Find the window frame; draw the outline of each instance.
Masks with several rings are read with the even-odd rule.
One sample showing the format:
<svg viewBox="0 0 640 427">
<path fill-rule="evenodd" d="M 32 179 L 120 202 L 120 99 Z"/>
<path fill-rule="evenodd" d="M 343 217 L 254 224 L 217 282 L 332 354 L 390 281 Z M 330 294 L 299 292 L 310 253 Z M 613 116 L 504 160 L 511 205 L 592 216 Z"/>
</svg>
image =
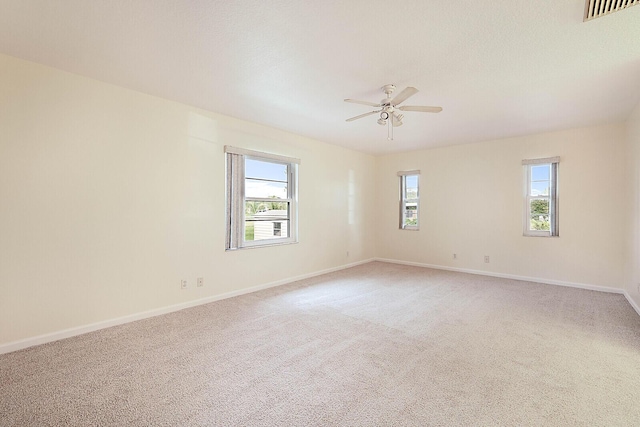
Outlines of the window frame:
<svg viewBox="0 0 640 427">
<path fill-rule="evenodd" d="M 558 205 L 559 200 L 558 195 L 558 173 L 560 157 L 550 157 L 552 158 L 533 159 L 523 160 L 522 163 L 524 171 L 524 185 L 523 236 L 530 237 L 559 237 Z M 531 230 L 531 212 L 530 208 L 532 200 L 549 200 L 549 214 L 550 230 Z M 549 165 L 549 196 L 532 195 L 532 187 L 532 168 L 538 166 L 544 166 Z"/>
<path fill-rule="evenodd" d="M 411 171 L 401 171 L 396 174 L 400 177 L 400 189 L 399 212 L 399 229 L 403 230 L 418 231 L 420 223 L 419 219 L 420 213 L 420 170 L 413 170 Z M 405 216 L 406 208 L 409 203 L 416 203 L 416 225 L 409 225 L 405 224 Z M 411 198 L 407 197 L 406 188 L 406 183 L 407 177 L 411 177 L 415 176 L 417 180 L 417 189 L 415 198 Z"/>
<path fill-rule="evenodd" d="M 301 160 L 293 158 L 234 147 L 225 146 L 227 170 L 226 195 L 227 205 L 226 225 L 227 231 L 225 247 L 227 251 L 241 249 L 298 243 L 298 206 L 297 202 L 298 166 Z M 246 240 L 245 229 L 247 221 L 245 207 L 247 201 L 255 201 L 268 203 L 273 201 L 287 203 L 287 218 L 280 221 L 275 220 L 266 222 L 289 222 L 287 237 L 276 237 L 257 240 Z M 245 164 L 247 159 L 287 166 L 287 197 L 279 199 L 252 197 L 247 197 L 245 185 L 247 179 L 255 180 L 260 178 L 246 176 Z"/>
</svg>

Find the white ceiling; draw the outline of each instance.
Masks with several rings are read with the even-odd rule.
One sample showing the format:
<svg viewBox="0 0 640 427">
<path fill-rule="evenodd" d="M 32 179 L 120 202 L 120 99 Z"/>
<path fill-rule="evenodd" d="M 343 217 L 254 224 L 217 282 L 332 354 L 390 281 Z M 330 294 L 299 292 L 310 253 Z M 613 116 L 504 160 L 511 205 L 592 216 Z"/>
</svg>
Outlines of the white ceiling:
<svg viewBox="0 0 640 427">
<path fill-rule="evenodd" d="M 640 98 L 640 7 L 633 7 L 583 24 L 584 0 L 407 0 L 396 2 L 373 0 L 326 0 L 314 2 L 295 0 L 64 0 L 0 0 L 0 52 L 151 94 L 362 151 L 380 153 L 464 143 L 624 120 Z M 344 119 L 373 110 L 368 106 L 344 103 L 344 97 L 378 102 L 384 97 L 380 87 L 386 83 L 417 88 L 421 91 L 403 104 L 443 106 L 441 114 L 405 112 L 404 126 L 395 129 L 395 141 L 386 141 L 387 129 L 377 124 L 376 114 L 347 124 Z"/>
</svg>

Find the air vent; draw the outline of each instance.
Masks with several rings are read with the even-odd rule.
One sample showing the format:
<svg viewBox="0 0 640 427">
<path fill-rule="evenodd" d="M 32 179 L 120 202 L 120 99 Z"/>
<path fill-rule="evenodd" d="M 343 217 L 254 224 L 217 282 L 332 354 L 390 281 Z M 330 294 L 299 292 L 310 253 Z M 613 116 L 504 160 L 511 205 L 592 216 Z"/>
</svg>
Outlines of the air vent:
<svg viewBox="0 0 640 427">
<path fill-rule="evenodd" d="M 586 0 L 584 20 L 585 22 L 635 5 L 640 4 L 640 0 Z"/>
</svg>

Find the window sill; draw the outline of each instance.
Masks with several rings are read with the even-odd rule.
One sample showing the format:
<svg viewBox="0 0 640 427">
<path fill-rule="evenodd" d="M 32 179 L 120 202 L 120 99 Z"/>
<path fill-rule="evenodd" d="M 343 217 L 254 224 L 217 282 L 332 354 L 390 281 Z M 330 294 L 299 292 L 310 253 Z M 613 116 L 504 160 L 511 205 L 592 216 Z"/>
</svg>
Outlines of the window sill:
<svg viewBox="0 0 640 427">
<path fill-rule="evenodd" d="M 294 241 L 290 242 L 282 242 L 263 244 L 257 245 L 245 246 L 237 248 L 229 248 L 225 249 L 225 252 L 231 252 L 241 250 L 250 249 L 254 249 L 268 247 L 281 246 L 297 244 L 300 243 L 297 241 Z"/>
</svg>

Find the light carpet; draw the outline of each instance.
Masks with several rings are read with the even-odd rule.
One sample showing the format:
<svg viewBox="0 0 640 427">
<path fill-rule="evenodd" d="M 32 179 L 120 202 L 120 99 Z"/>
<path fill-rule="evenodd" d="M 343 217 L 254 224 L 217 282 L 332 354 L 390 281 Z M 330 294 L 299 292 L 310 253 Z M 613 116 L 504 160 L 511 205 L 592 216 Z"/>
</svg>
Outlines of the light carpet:
<svg viewBox="0 0 640 427">
<path fill-rule="evenodd" d="M 543 426 L 640 426 L 640 318 L 621 295 L 376 262 L 321 276 L 0 356 L 0 425 L 5 426 L 379 426 Z"/>
</svg>

